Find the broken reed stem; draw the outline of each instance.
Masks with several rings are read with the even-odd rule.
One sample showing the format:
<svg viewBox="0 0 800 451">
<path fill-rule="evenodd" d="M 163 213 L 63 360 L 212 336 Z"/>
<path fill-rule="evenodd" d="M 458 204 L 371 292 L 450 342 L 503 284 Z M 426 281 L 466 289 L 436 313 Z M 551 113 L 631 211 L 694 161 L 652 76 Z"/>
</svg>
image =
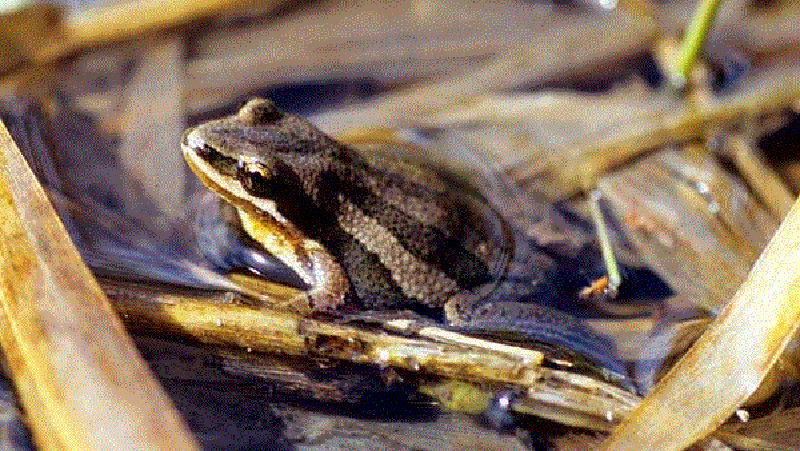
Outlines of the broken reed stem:
<svg viewBox="0 0 800 451">
<path fill-rule="evenodd" d="M 800 319 L 800 202 L 796 202 L 736 293 L 717 319 L 675 366 L 667 373 L 643 402 L 612 434 L 602 449 L 620 451 L 647 449 L 679 451 L 710 434 L 754 393 L 782 353 L 797 330 Z"/>
<path fill-rule="evenodd" d="M 0 316 L 0 345 L 17 393 L 25 411 L 35 444 L 42 450 L 119 450 L 134 449 L 171 450 L 198 450 L 198 445 L 137 351 L 127 332 L 74 247 L 45 194 L 4 125 L 0 121 L 0 218 Z"/>
</svg>

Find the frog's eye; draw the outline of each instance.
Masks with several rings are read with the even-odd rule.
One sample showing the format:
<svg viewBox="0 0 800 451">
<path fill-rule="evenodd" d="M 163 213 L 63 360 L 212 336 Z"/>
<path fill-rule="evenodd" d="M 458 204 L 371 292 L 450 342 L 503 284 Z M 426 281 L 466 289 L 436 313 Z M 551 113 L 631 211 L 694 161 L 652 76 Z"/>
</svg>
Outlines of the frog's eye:
<svg viewBox="0 0 800 451">
<path fill-rule="evenodd" d="M 284 113 L 278 109 L 276 105 L 270 100 L 260 98 L 256 98 L 249 101 L 241 108 L 238 114 L 241 119 L 253 125 L 265 125 L 273 123 L 284 117 Z"/>
<path fill-rule="evenodd" d="M 246 176 L 240 179 L 245 190 L 256 197 L 265 198 L 270 198 L 274 190 L 275 180 L 258 172 L 248 172 Z"/>
<path fill-rule="evenodd" d="M 267 197 L 271 191 L 270 184 L 271 175 L 267 167 L 263 165 L 255 163 L 244 163 L 240 162 L 237 169 L 237 178 L 242 184 L 246 191 L 258 197 Z"/>
<path fill-rule="evenodd" d="M 240 177 L 250 174 L 256 174 L 265 177 L 270 177 L 274 171 L 274 160 L 264 156 L 260 161 L 245 161 L 239 160 L 237 163 L 237 172 Z"/>
</svg>

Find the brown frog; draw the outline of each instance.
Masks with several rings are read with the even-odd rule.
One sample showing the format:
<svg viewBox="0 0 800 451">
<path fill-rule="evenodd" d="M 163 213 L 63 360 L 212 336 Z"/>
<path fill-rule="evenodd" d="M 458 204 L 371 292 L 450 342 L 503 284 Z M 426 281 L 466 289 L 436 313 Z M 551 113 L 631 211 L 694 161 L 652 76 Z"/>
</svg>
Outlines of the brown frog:
<svg viewBox="0 0 800 451">
<path fill-rule="evenodd" d="M 204 184 L 236 208 L 247 234 L 294 271 L 310 288 L 300 301 L 310 310 L 332 310 L 350 299 L 374 310 L 421 304 L 433 307 L 454 306 L 448 311 L 458 312 L 451 300 L 471 297 L 472 291 L 500 281 L 510 258 L 507 233 L 495 211 L 480 199 L 465 193 L 453 193 L 447 184 L 433 172 L 405 162 L 388 160 L 384 155 L 358 152 L 332 139 L 301 118 L 280 112 L 269 100 L 255 99 L 247 103 L 236 115 L 205 123 L 186 132 L 181 146 L 187 162 Z"/>
</svg>

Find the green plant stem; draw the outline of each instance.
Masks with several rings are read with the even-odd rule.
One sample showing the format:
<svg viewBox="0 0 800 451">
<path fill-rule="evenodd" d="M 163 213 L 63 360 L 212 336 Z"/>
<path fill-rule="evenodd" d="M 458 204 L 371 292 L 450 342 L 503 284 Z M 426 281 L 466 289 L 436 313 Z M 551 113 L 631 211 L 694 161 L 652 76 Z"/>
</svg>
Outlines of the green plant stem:
<svg viewBox="0 0 800 451">
<path fill-rule="evenodd" d="M 589 194 L 589 205 L 593 221 L 601 248 L 601 252 L 609 281 L 608 290 L 611 297 L 615 297 L 618 290 L 623 281 L 613 250 L 610 238 L 599 202 L 602 194 L 597 190 L 592 190 Z"/>
<path fill-rule="evenodd" d="M 680 54 L 676 63 L 672 81 L 673 85 L 678 88 L 682 88 L 685 84 L 690 71 L 694 64 L 701 49 L 705 42 L 708 32 L 715 17 L 721 0 L 701 0 L 699 5 L 693 16 L 685 35 Z"/>
</svg>

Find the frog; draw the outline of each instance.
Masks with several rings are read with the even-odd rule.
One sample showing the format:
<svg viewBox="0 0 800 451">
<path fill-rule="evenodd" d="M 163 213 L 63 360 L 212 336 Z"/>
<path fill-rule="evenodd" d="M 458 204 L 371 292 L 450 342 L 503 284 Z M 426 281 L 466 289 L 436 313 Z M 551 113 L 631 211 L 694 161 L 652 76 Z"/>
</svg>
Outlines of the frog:
<svg viewBox="0 0 800 451">
<path fill-rule="evenodd" d="M 560 296 L 557 280 L 569 279 L 570 271 L 565 271 L 556 256 L 523 237 L 487 199 L 467 189 L 453 189 L 453 183 L 435 169 L 377 152 L 359 150 L 330 137 L 304 118 L 283 112 L 270 100 L 258 98 L 246 102 L 235 114 L 199 124 L 186 130 L 180 143 L 185 162 L 207 188 L 234 209 L 247 236 L 298 275 L 307 287 L 290 303 L 303 314 L 328 313 L 346 310 L 348 305 L 374 312 L 417 307 L 442 311 L 445 323 L 470 331 L 493 329 L 528 333 L 537 341 L 570 348 L 601 361 L 608 367 L 621 368 L 621 363 L 609 360 L 609 342 L 582 327 L 578 319 L 536 301 L 547 296 Z"/>
</svg>

